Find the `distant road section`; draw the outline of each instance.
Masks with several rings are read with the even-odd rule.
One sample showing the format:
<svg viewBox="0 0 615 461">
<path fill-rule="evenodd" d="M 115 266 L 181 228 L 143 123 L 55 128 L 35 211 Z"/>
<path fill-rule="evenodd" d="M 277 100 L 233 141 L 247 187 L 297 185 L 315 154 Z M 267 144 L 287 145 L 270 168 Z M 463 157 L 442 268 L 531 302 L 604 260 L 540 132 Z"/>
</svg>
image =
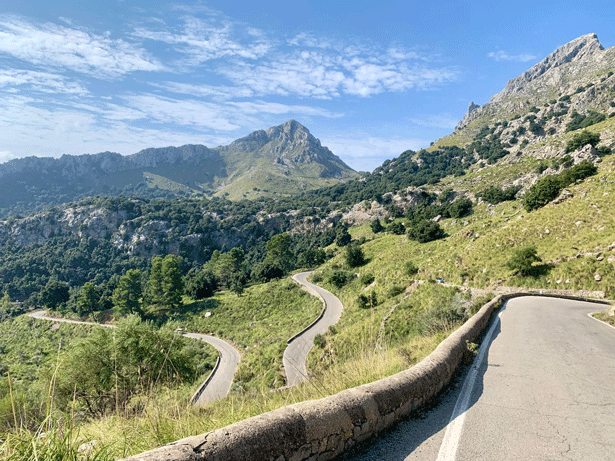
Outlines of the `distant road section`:
<svg viewBox="0 0 615 461">
<path fill-rule="evenodd" d="M 223 340 L 209 335 L 194 333 L 183 333 L 183 335 L 192 339 L 203 341 L 215 347 L 220 355 L 216 366 L 210 375 L 198 390 L 193 399 L 194 406 L 202 406 L 207 403 L 216 400 L 224 398 L 230 390 L 236 369 L 240 360 L 240 354 L 232 345 Z M 74 320 L 49 316 L 44 310 L 41 310 L 26 314 L 31 318 L 72 324 L 98 326 L 109 328 L 115 328 L 114 325 Z"/>
<path fill-rule="evenodd" d="M 216 348 L 219 353 L 219 359 L 216 367 L 212 373 L 198 390 L 193 399 L 193 404 L 198 407 L 210 402 L 224 398 L 229 393 L 240 358 L 239 352 L 230 344 L 223 340 L 209 335 L 194 333 L 184 333 L 184 336 L 194 339 L 206 342 Z"/>
<path fill-rule="evenodd" d="M 292 276 L 293 280 L 305 288 L 307 292 L 314 296 L 320 297 L 324 304 L 323 312 L 317 320 L 289 341 L 283 355 L 283 364 L 287 379 L 287 386 L 293 386 L 306 379 L 307 379 L 307 369 L 306 365 L 307 357 L 314 344 L 315 335 L 327 333 L 329 326 L 336 324 L 339 320 L 343 310 L 343 306 L 340 300 L 330 292 L 307 281 L 307 277 L 314 272 L 310 271 L 296 274 Z"/>
</svg>

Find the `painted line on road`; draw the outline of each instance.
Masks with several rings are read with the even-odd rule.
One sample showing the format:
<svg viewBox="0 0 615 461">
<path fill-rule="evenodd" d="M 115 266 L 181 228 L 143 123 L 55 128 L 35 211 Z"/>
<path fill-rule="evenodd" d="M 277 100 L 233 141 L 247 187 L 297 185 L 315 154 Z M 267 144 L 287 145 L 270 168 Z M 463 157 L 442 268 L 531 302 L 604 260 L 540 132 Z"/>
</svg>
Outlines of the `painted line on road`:
<svg viewBox="0 0 615 461">
<path fill-rule="evenodd" d="M 487 333 L 472 364 L 471 368 L 465 380 L 448 424 L 446 430 L 436 461 L 455 461 L 464 423 L 470 400 L 479 371 L 484 361 L 492 340 L 493 333 L 500 322 L 500 316 L 506 307 L 505 303 L 497 315 Z"/>
</svg>

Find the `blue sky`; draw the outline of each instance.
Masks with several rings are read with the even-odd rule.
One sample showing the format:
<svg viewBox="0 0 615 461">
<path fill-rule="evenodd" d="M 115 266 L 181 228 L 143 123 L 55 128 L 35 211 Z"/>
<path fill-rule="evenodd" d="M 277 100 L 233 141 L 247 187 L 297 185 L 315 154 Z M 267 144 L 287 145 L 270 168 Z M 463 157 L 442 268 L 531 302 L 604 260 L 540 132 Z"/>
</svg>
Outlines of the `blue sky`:
<svg viewBox="0 0 615 461">
<path fill-rule="evenodd" d="M 451 132 L 472 101 L 482 105 L 512 79 L 567 42 L 583 34 L 595 32 L 606 48 L 615 45 L 615 11 L 610 2 L 533 1 L 502 2 L 466 1 L 303 1 L 220 1 L 186 2 L 113 0 L 94 2 L 59 0 L 13 1 L 0 4 L 0 162 L 23 156 L 54 156 L 112 151 L 130 155 L 144 148 L 199 143 L 214 148 L 252 132 L 295 118 L 354 169 L 369 171 L 406 150 L 427 147 L 431 141 Z"/>
</svg>

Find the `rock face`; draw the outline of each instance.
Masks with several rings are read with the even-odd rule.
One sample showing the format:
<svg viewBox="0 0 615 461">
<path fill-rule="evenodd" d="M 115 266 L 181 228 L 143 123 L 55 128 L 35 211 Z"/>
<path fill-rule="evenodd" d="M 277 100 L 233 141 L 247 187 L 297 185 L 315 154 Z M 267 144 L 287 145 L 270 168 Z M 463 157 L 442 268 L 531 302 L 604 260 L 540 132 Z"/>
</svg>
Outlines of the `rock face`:
<svg viewBox="0 0 615 461">
<path fill-rule="evenodd" d="M 91 155 L 65 155 L 58 159 L 31 157 L 12 160 L 0 166 L 0 180 L 4 190 L 0 197 L 0 213 L 13 210 L 18 205 L 17 211 L 26 212 L 48 205 L 54 205 L 97 194 L 114 195 L 134 195 L 137 188 L 139 195 L 165 196 L 170 193 L 197 194 L 213 194 L 222 188 L 230 189 L 239 178 L 245 182 L 239 188 L 241 193 L 248 189 L 276 189 L 276 183 L 285 182 L 287 194 L 320 185 L 313 181 L 327 178 L 338 182 L 357 176 L 355 172 L 329 150 L 302 125 L 292 119 L 282 125 L 255 132 L 228 145 L 212 149 L 202 145 L 186 145 L 178 147 L 149 148 L 128 156 L 107 152 Z"/>
<path fill-rule="evenodd" d="M 580 37 L 562 46 L 521 75 L 509 81 L 505 88 L 499 93 L 493 96 L 487 104 L 477 107 L 472 103 L 468 112 L 456 128 L 458 130 L 462 129 L 481 117 L 502 113 L 513 114 L 520 111 L 526 110 L 533 104 L 557 95 L 571 94 L 579 87 L 593 82 L 596 76 L 602 73 L 606 73 L 614 68 L 615 62 L 615 47 L 605 49 L 600 43 L 596 34 L 591 33 Z"/>
</svg>

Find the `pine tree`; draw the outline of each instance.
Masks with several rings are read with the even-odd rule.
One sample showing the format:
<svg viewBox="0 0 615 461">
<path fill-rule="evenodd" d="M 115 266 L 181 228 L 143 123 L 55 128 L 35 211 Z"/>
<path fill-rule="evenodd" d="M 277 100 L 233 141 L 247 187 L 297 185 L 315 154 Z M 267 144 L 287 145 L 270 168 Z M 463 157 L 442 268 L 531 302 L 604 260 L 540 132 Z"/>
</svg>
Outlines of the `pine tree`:
<svg viewBox="0 0 615 461">
<path fill-rule="evenodd" d="M 118 285 L 113 294 L 114 310 L 116 314 L 124 316 L 126 315 L 133 314 L 142 315 L 141 305 L 142 289 L 142 284 L 141 280 L 142 276 L 140 271 L 136 269 L 130 269 L 120 279 Z"/>
</svg>

